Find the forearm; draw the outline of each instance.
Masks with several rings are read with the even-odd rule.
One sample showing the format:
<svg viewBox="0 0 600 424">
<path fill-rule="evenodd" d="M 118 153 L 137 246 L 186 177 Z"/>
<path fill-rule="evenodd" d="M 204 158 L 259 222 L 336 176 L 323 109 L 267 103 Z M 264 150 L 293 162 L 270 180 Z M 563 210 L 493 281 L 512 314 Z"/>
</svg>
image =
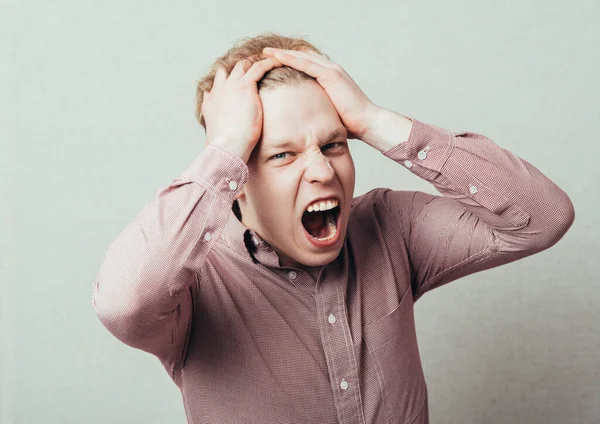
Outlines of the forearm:
<svg viewBox="0 0 600 424">
<path fill-rule="evenodd" d="M 412 119 L 385 108 L 376 107 L 370 115 L 368 121 L 368 127 L 364 134 L 360 137 L 367 144 L 383 153 L 395 146 L 399 143 L 407 141 L 410 135 L 413 123 Z"/>
<path fill-rule="evenodd" d="M 569 198 L 558 186 L 528 162 L 498 145 L 486 136 L 471 132 L 453 133 L 443 128 L 414 119 L 408 140 L 398 143 L 383 154 L 401 164 L 411 172 L 433 184 L 439 192 L 458 201 L 493 228 L 506 231 L 507 236 L 516 236 L 515 242 L 527 241 L 531 244 L 551 244 L 559 239 L 570 225 L 573 218 L 573 208 Z"/>
<path fill-rule="evenodd" d="M 218 151 L 208 146 L 194 161 L 182 176 L 158 192 L 155 199 L 146 206 L 109 246 L 95 281 L 92 298 L 92 304 L 100 320 L 111 333 L 126 344 L 152 353 L 163 359 L 175 360 L 174 354 L 181 352 L 192 310 L 190 290 L 195 290 L 196 274 L 217 240 L 228 219 L 234 197 L 247 181 L 248 173 L 246 165 L 232 153 Z"/>
<path fill-rule="evenodd" d="M 550 247 L 564 235 L 574 220 L 574 207 L 564 191 L 530 163 L 498 145 L 486 136 L 472 132 L 454 133 L 437 126 L 414 119 L 409 139 L 382 153 L 419 177 L 431 183 L 443 196 L 437 196 L 418 191 L 388 189 L 383 191 L 386 208 L 393 213 L 410 253 L 412 266 L 414 270 L 413 295 L 415 301 L 425 292 L 461 277 L 523 258 Z"/>
</svg>

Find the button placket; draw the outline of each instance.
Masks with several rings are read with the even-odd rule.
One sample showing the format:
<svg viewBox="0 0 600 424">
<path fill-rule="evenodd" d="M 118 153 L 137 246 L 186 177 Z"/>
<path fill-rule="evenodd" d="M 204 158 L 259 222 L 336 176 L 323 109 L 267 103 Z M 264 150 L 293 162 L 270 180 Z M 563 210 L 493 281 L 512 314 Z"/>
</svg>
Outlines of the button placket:
<svg viewBox="0 0 600 424">
<path fill-rule="evenodd" d="M 347 318 L 344 312 L 343 298 L 339 296 L 338 289 L 335 284 L 318 285 L 316 298 L 320 317 L 320 328 L 323 346 L 328 365 L 328 369 L 332 388 L 340 422 L 364 424 L 364 414 L 360 390 L 358 383 L 350 387 L 349 381 L 358 381 L 358 367 L 350 337 Z M 335 316 L 332 311 L 336 311 Z"/>
</svg>

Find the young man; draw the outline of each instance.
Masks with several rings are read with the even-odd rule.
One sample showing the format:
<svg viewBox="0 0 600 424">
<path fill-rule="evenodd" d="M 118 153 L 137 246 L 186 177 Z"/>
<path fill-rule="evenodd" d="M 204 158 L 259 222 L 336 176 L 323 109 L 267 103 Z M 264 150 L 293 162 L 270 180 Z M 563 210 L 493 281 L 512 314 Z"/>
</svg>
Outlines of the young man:
<svg viewBox="0 0 600 424">
<path fill-rule="evenodd" d="M 240 60 L 229 72 L 221 65 L 215 73 L 212 89 L 203 91 L 202 114 L 206 121 L 207 145 L 182 175 L 162 190 L 112 242 L 95 281 L 92 302 L 103 325 L 123 342 L 157 356 L 182 393 L 187 419 L 192 423 L 428 423 L 427 388 L 421 366 L 414 324 L 413 304 L 426 292 L 464 276 L 530 256 L 557 243 L 574 221 L 574 208 L 567 195 L 536 168 L 479 133 L 457 133 L 381 108 L 372 103 L 343 69 L 312 49 L 263 50 L 260 61 Z M 432 183 L 444 196 L 379 188 L 354 198 L 355 171 L 346 138 L 360 139 L 406 170 Z M 258 91 L 257 86 L 265 74 L 283 67 L 304 73 L 312 78 Z M 231 211 L 235 200 L 239 210 Z"/>
</svg>

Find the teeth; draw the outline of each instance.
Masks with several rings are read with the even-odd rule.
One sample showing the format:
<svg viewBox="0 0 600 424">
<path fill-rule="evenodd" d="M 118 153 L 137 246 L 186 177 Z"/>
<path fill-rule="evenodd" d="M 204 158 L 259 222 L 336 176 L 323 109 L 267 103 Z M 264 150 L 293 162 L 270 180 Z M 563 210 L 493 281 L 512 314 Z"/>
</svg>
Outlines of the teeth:
<svg viewBox="0 0 600 424">
<path fill-rule="evenodd" d="M 331 200 L 316 202 L 308 207 L 307 210 L 309 212 L 318 211 L 322 211 L 331 209 L 335 208 L 338 204 L 338 200 L 334 199 L 332 200 Z"/>
<path fill-rule="evenodd" d="M 326 241 L 332 239 L 336 236 L 337 230 L 336 222 L 334 218 L 330 215 L 328 215 L 327 221 L 327 225 L 330 235 L 324 238 L 320 238 L 310 235 L 315 239 L 321 241 Z"/>
</svg>

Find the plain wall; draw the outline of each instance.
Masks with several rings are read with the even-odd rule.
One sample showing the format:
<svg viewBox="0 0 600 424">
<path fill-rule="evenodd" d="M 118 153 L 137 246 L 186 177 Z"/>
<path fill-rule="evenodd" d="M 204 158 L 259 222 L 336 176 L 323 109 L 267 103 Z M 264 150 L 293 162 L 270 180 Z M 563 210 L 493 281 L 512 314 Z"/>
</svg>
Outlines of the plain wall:
<svg viewBox="0 0 600 424">
<path fill-rule="evenodd" d="M 600 139 L 599 51 L 600 3 L 593 1 L 387 1 L 371 3 L 345 0 L 292 2 L 210 1 L 151 2 L 137 1 L 35 1 L 1 1 L 0 18 L 0 174 L 2 178 L 0 295 L 0 420 L 1 424 L 186 423 L 180 392 L 155 357 L 117 341 L 100 323 L 91 306 L 92 286 L 108 245 L 159 190 L 180 174 L 204 146 L 205 134 L 194 118 L 196 82 L 237 39 L 269 31 L 307 38 L 342 66 L 376 104 L 449 130 L 479 132 L 534 165 L 569 194 L 577 216 L 571 229 L 554 247 L 525 259 L 460 279 L 427 294 L 414 305 L 418 339 L 429 392 L 431 423 L 547 424 L 552 423 L 600 423 L 600 260 L 597 222 Z M 355 196 L 380 186 L 439 194 L 434 187 L 359 140 L 350 141 L 357 171 Z"/>
</svg>

